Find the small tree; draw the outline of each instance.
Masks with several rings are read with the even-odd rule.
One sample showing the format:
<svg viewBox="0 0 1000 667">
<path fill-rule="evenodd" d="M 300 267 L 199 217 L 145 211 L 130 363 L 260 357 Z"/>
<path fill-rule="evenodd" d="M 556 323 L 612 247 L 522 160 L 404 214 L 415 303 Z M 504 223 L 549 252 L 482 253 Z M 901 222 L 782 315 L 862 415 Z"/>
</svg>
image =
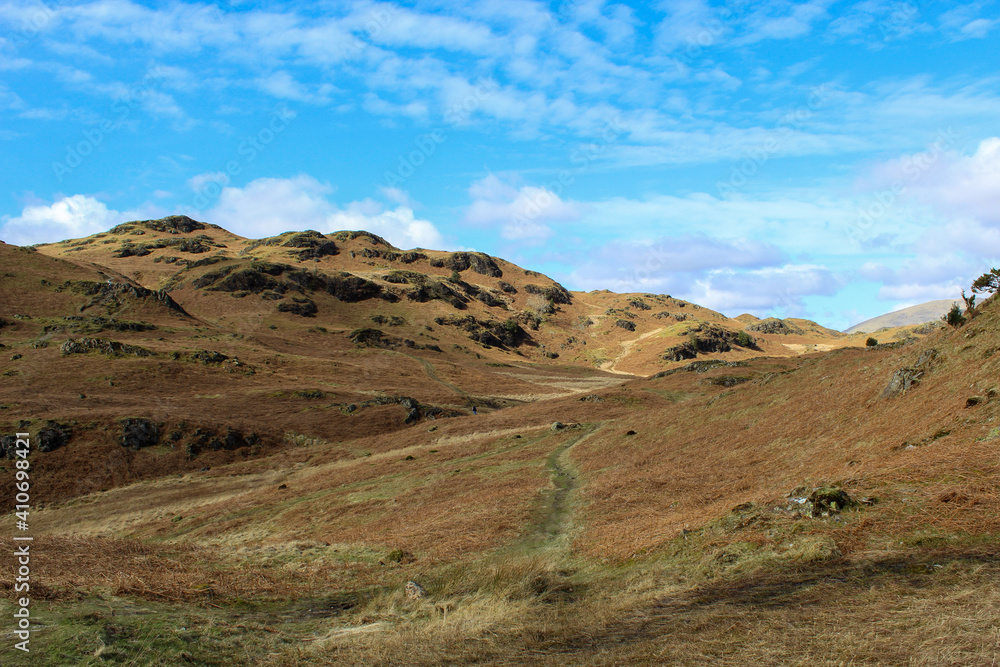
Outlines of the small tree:
<svg viewBox="0 0 1000 667">
<path fill-rule="evenodd" d="M 866 341 L 866 346 L 871 347 L 877 346 L 879 343 L 877 339 L 873 337 L 869 337 Z"/>
<path fill-rule="evenodd" d="M 957 328 L 963 325 L 966 320 L 962 313 L 962 309 L 957 303 L 953 303 L 952 307 L 947 314 L 942 317 L 942 320 L 952 327 Z"/>
<path fill-rule="evenodd" d="M 975 280 L 971 287 L 973 293 L 988 293 L 993 294 L 1000 290 L 1000 271 L 996 268 L 992 268 L 989 272 L 985 273 Z"/>
<path fill-rule="evenodd" d="M 976 294 L 966 295 L 964 288 L 961 294 L 962 298 L 965 303 L 966 307 L 966 313 L 971 316 L 975 316 L 976 298 Z"/>
</svg>

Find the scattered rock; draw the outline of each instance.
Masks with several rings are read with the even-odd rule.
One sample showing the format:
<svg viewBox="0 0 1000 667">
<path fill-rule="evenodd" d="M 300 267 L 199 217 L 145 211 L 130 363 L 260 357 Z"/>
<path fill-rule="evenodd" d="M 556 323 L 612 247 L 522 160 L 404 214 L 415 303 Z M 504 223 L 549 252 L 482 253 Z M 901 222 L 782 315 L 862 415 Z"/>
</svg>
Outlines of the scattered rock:
<svg viewBox="0 0 1000 667">
<path fill-rule="evenodd" d="M 147 447 L 156 445 L 159 441 L 159 431 L 155 424 L 148 419 L 140 418 L 127 418 L 121 421 L 123 429 L 120 443 L 122 446 L 131 448 L 137 450 Z"/>
<path fill-rule="evenodd" d="M 843 489 L 835 487 L 821 487 L 816 489 L 809 495 L 808 500 L 812 506 L 812 517 L 819 517 L 825 514 L 834 514 L 838 513 L 844 509 L 857 505 L 857 502 L 848 495 Z"/>
<path fill-rule="evenodd" d="M 473 252 L 454 252 L 444 259 L 442 264 L 444 268 L 459 272 L 464 271 L 470 268 L 477 273 L 491 277 L 499 278 L 504 275 L 492 257 L 483 253 Z"/>
<path fill-rule="evenodd" d="M 318 311 L 316 304 L 310 298 L 302 298 L 292 297 L 292 303 L 281 303 L 278 307 L 278 311 L 283 312 L 288 312 L 292 314 L 304 317 L 314 317 Z"/>
<path fill-rule="evenodd" d="M 978 405 L 984 402 L 985 398 L 981 396 L 972 396 L 967 399 L 966 404 L 966 408 L 970 408 Z"/>
<path fill-rule="evenodd" d="M 780 319 L 771 317 L 746 325 L 745 330 L 768 334 L 778 334 L 782 335 L 799 334 L 804 333 L 799 327 Z"/>
<path fill-rule="evenodd" d="M 144 300 L 154 300 L 171 310 L 179 314 L 187 315 L 186 311 L 178 304 L 170 296 L 165 290 L 152 290 L 122 282 L 68 281 L 57 287 L 56 291 L 70 290 L 93 298 L 82 307 L 81 311 L 97 306 L 102 306 L 111 310 L 120 309 L 123 305 L 123 299 L 132 298 Z"/>
<path fill-rule="evenodd" d="M 638 310 L 646 311 L 651 310 L 651 306 L 641 299 L 637 298 L 634 298 L 629 301 L 629 306 Z"/>
<path fill-rule="evenodd" d="M 121 234 L 135 230 L 137 224 L 152 230 L 174 234 L 181 233 L 189 233 L 215 226 L 199 222 L 183 215 L 174 215 L 159 219 L 127 222 L 110 229 L 111 234 Z"/>
<path fill-rule="evenodd" d="M 48 426 L 39 430 L 37 437 L 38 450 L 42 452 L 49 452 L 62 447 L 67 444 L 70 436 L 70 428 L 65 425 L 49 422 Z"/>
<path fill-rule="evenodd" d="M 0 457 L 5 457 L 9 459 L 14 459 L 16 450 L 16 441 L 17 439 L 15 435 L 5 435 L 0 437 Z"/>
<path fill-rule="evenodd" d="M 552 431 L 557 431 L 566 428 L 566 425 L 561 422 L 557 421 L 556 421 L 550 427 Z"/>
<path fill-rule="evenodd" d="M 915 363 L 911 366 L 901 368 L 896 371 L 881 394 L 882 398 L 892 398 L 903 394 L 918 383 L 930 369 L 938 356 L 938 351 L 934 349 L 929 349 L 920 354 Z"/>
<path fill-rule="evenodd" d="M 401 548 L 397 548 L 390 551 L 383 560 L 383 562 L 405 564 L 414 562 L 417 558 L 410 552 Z"/>
<path fill-rule="evenodd" d="M 533 284 L 526 284 L 523 289 L 530 294 L 540 295 L 550 300 L 555 304 L 564 304 L 568 305 L 572 303 L 571 296 L 567 290 L 561 284 L 555 283 L 551 286 L 547 287 L 543 287 Z"/>
<path fill-rule="evenodd" d="M 701 381 L 704 383 L 724 387 L 732 387 L 746 382 L 752 379 L 748 376 L 737 376 L 723 375 L 707 378 Z"/>
<path fill-rule="evenodd" d="M 15 361 L 21 359 L 22 357 L 22 355 L 18 353 L 11 356 L 10 359 L 11 361 Z"/>
<path fill-rule="evenodd" d="M 385 348 L 393 346 L 394 339 L 385 335 L 381 330 L 373 328 L 366 327 L 349 332 L 348 338 L 359 346 L 375 348 Z"/>
<path fill-rule="evenodd" d="M 221 364 L 230 358 L 228 356 L 216 351 L 201 350 L 190 354 L 189 359 L 193 361 L 198 361 L 206 365 L 213 364 Z"/>
<path fill-rule="evenodd" d="M 144 348 L 130 345 L 115 341 L 93 338 L 81 338 L 79 339 L 69 339 L 62 344 L 60 350 L 63 355 L 76 354 L 84 354 L 94 351 L 113 357 L 129 356 L 146 357 L 155 356 L 154 352 Z"/>
<path fill-rule="evenodd" d="M 408 581 L 405 586 L 405 594 L 408 599 L 415 600 L 425 598 L 428 594 L 426 589 L 419 584 L 413 581 Z"/>
</svg>

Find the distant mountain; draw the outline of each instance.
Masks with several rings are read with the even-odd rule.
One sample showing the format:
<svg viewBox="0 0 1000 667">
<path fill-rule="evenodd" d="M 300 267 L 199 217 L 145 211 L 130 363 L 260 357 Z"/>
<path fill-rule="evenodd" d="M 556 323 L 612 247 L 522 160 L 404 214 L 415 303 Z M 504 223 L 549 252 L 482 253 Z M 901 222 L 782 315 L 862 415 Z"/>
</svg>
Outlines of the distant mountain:
<svg viewBox="0 0 1000 667">
<path fill-rule="evenodd" d="M 844 333 L 871 333 L 884 328 L 891 328 L 905 326 L 916 325 L 937 320 L 949 310 L 953 303 L 959 303 L 958 299 L 931 301 L 881 315 L 862 322 L 846 329 Z"/>
</svg>

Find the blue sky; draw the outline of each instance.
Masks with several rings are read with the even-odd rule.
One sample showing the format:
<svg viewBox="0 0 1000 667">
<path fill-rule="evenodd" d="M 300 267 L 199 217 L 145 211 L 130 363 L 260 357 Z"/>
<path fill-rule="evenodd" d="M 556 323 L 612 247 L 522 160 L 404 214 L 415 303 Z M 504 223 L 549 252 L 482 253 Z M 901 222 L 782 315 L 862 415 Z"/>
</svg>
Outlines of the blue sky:
<svg viewBox="0 0 1000 667">
<path fill-rule="evenodd" d="M 400 246 L 481 250 L 545 272 L 572 288 L 669 293 L 727 313 L 807 317 L 837 329 L 905 305 L 954 296 L 1000 257 L 1000 8 L 997 3 L 668 1 L 659 3 L 484 1 L 477 2 L 157 3 L 100 0 L 92 2 L 0 2 L 0 239 L 22 245 L 88 235 L 126 220 L 184 213 L 253 238 L 293 229 L 370 229 Z"/>
</svg>

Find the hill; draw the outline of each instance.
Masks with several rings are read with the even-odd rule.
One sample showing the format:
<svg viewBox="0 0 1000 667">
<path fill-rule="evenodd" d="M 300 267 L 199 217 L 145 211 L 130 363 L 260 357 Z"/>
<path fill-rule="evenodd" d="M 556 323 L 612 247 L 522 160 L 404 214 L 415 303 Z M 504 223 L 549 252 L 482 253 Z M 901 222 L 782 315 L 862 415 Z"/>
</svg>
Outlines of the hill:
<svg viewBox="0 0 1000 667">
<path fill-rule="evenodd" d="M 968 323 L 865 348 L 865 336 L 838 334 L 806 320 L 725 316 L 664 295 L 568 292 L 549 279 L 487 255 L 401 249 L 362 232 L 297 233 L 251 242 L 214 227 L 157 231 L 185 220 L 132 222 L 116 234 L 31 249 L 0 245 L 4 385 L 0 392 L 0 430 L 31 433 L 33 550 L 33 612 L 48 625 L 32 664 L 165 661 L 169 664 L 797 664 L 989 664 L 998 654 L 990 629 L 996 626 L 1000 465 L 996 461 L 1000 311 L 991 298 Z M 0 554 L 0 586 L 13 590 L 14 556 Z M 0 487 L 0 502 L 13 507 L 11 485 Z M 189 240 L 213 249 L 191 254 Z"/>
<path fill-rule="evenodd" d="M 854 325 L 844 331 L 847 333 L 871 333 L 890 328 L 906 327 L 939 321 L 955 303 L 962 305 L 960 300 L 956 299 L 949 300 L 937 300 L 927 302 L 881 315 Z"/>
</svg>

